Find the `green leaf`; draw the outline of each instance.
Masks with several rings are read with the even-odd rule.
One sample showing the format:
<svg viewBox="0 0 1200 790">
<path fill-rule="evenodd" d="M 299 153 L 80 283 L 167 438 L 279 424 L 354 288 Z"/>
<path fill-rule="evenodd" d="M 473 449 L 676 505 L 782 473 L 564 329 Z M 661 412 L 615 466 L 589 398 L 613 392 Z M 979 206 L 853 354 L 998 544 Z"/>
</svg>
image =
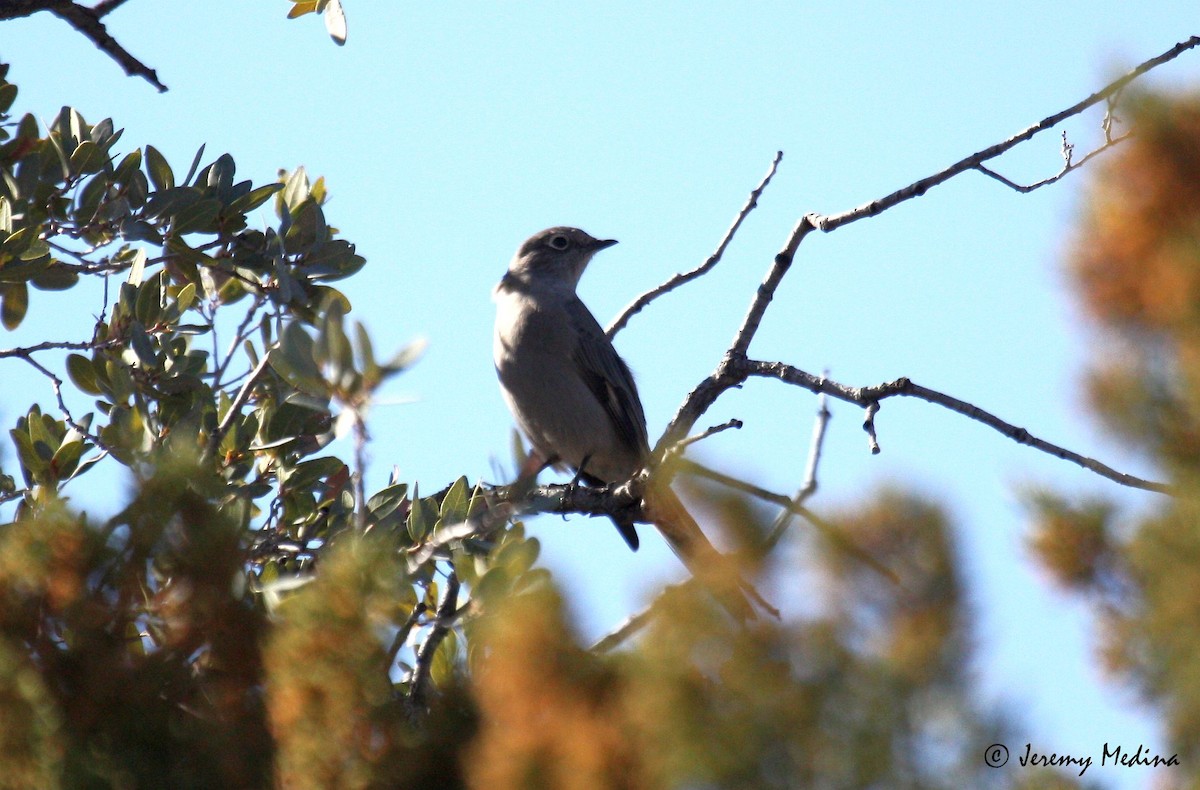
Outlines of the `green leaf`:
<svg viewBox="0 0 1200 790">
<path fill-rule="evenodd" d="M 0 86 L 0 114 L 7 113 L 16 99 L 18 93 L 18 89 L 17 85 L 10 83 L 6 83 Z"/>
<path fill-rule="evenodd" d="M 281 483 L 291 490 L 309 491 L 318 480 L 334 475 L 342 471 L 347 466 L 340 459 L 333 457 L 322 457 L 301 462 L 294 467 L 285 475 L 281 474 L 280 479 Z"/>
<path fill-rule="evenodd" d="M 439 515 L 443 526 L 463 521 L 467 517 L 468 494 L 468 486 L 466 477 L 462 476 L 455 481 L 446 494 L 442 501 Z"/>
<path fill-rule="evenodd" d="M 194 176 L 195 176 L 205 149 L 205 145 L 203 143 L 198 150 L 190 166 L 188 173 L 183 182 L 185 184 L 191 183 Z"/>
<path fill-rule="evenodd" d="M 0 233 L 8 234 L 12 234 L 12 215 L 11 204 L 7 198 L 0 196 Z"/>
<path fill-rule="evenodd" d="M 9 431 L 17 451 L 18 460 L 21 465 L 26 484 L 30 484 L 43 476 L 48 467 L 47 461 L 39 456 L 28 433 L 19 429 L 13 429 Z"/>
<path fill-rule="evenodd" d="M 176 297 L 176 302 L 181 313 L 189 309 L 195 301 L 196 295 L 196 287 L 194 283 L 188 283 L 180 290 Z"/>
<path fill-rule="evenodd" d="M 296 388 L 315 396 L 327 396 L 329 388 L 322 376 L 314 356 L 314 340 L 296 321 L 285 326 L 278 349 L 270 355 L 270 364 L 281 376 Z"/>
<path fill-rule="evenodd" d="M 29 294 L 27 285 L 23 282 L 7 284 L 0 294 L 0 320 L 5 328 L 11 331 L 16 329 L 21 323 L 27 314 L 29 302 Z"/>
<path fill-rule="evenodd" d="M 419 499 L 416 487 L 414 487 L 414 500 L 410 509 L 408 523 L 408 532 L 415 543 L 421 541 L 433 528 L 436 524 L 438 515 L 436 505 L 429 499 Z"/>
<path fill-rule="evenodd" d="M 134 309 L 134 315 L 144 326 L 153 327 L 158 323 L 162 313 L 162 272 L 148 278 L 138 288 Z"/>
<path fill-rule="evenodd" d="M 144 272 L 145 265 L 147 258 L 146 251 L 140 247 L 134 252 L 127 279 L 127 283 L 137 286 L 141 284 Z"/>
<path fill-rule="evenodd" d="M 100 147 L 90 140 L 85 140 L 78 145 L 70 156 L 69 165 L 72 175 L 78 176 L 98 172 L 107 162 L 107 157 L 105 153 Z"/>
<path fill-rule="evenodd" d="M 179 211 L 174 217 L 173 230 L 180 235 L 196 232 L 211 231 L 222 207 L 218 200 L 209 198 L 197 201 Z"/>
<path fill-rule="evenodd" d="M 72 353 L 67 357 L 66 366 L 68 375 L 77 388 L 90 395 L 101 395 L 102 391 L 97 380 L 96 372 L 91 360 L 79 354 Z"/>
<path fill-rule="evenodd" d="M 230 205 L 231 210 L 241 213 L 247 213 L 261 206 L 275 194 L 284 188 L 283 184 L 276 183 L 259 187 L 233 201 Z"/>
<path fill-rule="evenodd" d="M 54 454 L 51 460 L 50 465 L 58 479 L 63 479 L 71 476 L 75 471 L 85 449 L 84 441 L 77 440 L 63 443 Z"/>
<path fill-rule="evenodd" d="M 533 537 L 523 540 L 507 541 L 498 551 L 494 561 L 496 565 L 504 567 L 512 578 L 517 578 L 530 570 L 540 553 L 540 543 Z"/>
<path fill-rule="evenodd" d="M 113 180 L 117 182 L 125 182 L 133 172 L 141 168 L 142 156 L 140 149 L 136 149 L 124 157 L 114 170 Z"/>
<path fill-rule="evenodd" d="M 309 196 L 309 184 L 304 166 L 300 166 L 289 175 L 280 197 L 283 206 L 292 211 L 304 202 Z"/>
<path fill-rule="evenodd" d="M 59 291 L 66 290 L 74 286 L 79 280 L 79 274 L 63 265 L 58 261 L 53 261 L 45 270 L 33 275 L 29 282 L 38 289 L 48 291 Z"/>
<path fill-rule="evenodd" d="M 148 175 L 156 191 L 171 189 L 175 187 L 174 175 L 164 156 L 153 145 L 146 145 L 145 154 Z"/>
<path fill-rule="evenodd" d="M 390 515 L 405 502 L 408 485 L 403 483 L 390 486 L 370 497 L 366 507 L 373 517 L 381 520 Z"/>
<path fill-rule="evenodd" d="M 423 338 L 418 338 L 398 351 L 383 368 L 386 374 L 398 373 L 412 366 L 423 354 L 429 343 Z"/>
<path fill-rule="evenodd" d="M 130 342 L 136 356 L 143 367 L 153 369 L 158 366 L 158 361 L 151 341 L 143 325 L 138 321 L 132 321 L 130 325 Z"/>
</svg>

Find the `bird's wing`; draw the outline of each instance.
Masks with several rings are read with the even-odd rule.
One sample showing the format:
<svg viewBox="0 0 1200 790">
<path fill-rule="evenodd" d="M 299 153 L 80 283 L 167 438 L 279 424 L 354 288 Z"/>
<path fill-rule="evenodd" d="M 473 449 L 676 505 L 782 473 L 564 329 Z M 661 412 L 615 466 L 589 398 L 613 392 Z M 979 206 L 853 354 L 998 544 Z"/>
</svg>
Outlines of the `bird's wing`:
<svg viewBox="0 0 1200 790">
<path fill-rule="evenodd" d="M 627 448 L 640 457 L 645 457 L 649 450 L 645 416 L 632 374 L 592 314 L 576 296 L 567 304 L 567 312 L 575 328 L 578 340 L 574 356 L 581 377 L 609 416 L 619 439 Z"/>
</svg>

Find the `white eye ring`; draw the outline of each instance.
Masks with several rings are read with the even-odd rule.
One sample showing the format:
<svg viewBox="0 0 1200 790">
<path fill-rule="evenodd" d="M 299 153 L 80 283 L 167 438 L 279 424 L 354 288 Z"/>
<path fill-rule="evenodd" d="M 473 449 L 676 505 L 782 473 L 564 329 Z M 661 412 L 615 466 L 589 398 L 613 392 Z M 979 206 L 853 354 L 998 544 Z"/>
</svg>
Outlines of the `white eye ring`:
<svg viewBox="0 0 1200 790">
<path fill-rule="evenodd" d="M 549 246 L 556 250 L 563 251 L 569 247 L 570 242 L 566 236 L 559 234 L 550 238 L 549 242 Z"/>
</svg>

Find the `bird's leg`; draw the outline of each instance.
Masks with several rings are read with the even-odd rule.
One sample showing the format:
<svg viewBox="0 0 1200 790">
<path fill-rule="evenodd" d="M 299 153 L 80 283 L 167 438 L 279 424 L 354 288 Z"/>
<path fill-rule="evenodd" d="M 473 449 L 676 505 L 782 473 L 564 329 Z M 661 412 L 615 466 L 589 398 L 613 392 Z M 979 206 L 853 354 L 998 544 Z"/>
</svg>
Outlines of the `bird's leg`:
<svg viewBox="0 0 1200 790">
<path fill-rule="evenodd" d="M 576 471 L 574 476 L 568 485 L 573 489 L 578 487 L 582 481 L 586 468 L 587 464 L 591 457 L 591 454 L 587 454 L 583 459 Z"/>
</svg>

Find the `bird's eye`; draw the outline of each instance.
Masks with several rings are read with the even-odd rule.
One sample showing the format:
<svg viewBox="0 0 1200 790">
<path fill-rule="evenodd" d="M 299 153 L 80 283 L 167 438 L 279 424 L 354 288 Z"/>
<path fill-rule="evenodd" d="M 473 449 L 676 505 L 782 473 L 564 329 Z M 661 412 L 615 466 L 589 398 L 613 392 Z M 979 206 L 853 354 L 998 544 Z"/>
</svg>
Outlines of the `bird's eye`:
<svg viewBox="0 0 1200 790">
<path fill-rule="evenodd" d="M 555 250 L 563 251 L 568 248 L 570 243 L 568 238 L 564 235 L 559 234 L 551 237 L 548 244 Z"/>
</svg>

